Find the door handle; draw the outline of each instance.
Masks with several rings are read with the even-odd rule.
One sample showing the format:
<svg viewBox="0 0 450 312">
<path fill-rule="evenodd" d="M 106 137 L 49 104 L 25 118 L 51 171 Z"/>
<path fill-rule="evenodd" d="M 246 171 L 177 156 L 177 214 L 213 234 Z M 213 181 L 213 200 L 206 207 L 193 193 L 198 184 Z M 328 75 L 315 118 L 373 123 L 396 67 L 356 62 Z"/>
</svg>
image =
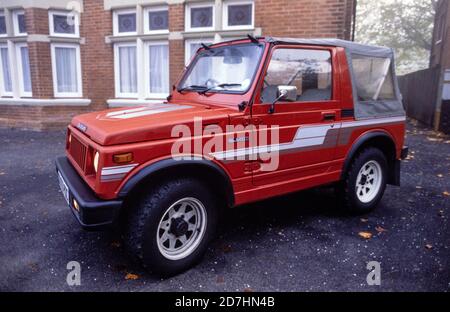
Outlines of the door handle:
<svg viewBox="0 0 450 312">
<path fill-rule="evenodd" d="M 322 116 L 323 120 L 328 121 L 335 120 L 336 116 L 336 114 L 334 113 L 326 113 L 322 114 Z"/>
</svg>

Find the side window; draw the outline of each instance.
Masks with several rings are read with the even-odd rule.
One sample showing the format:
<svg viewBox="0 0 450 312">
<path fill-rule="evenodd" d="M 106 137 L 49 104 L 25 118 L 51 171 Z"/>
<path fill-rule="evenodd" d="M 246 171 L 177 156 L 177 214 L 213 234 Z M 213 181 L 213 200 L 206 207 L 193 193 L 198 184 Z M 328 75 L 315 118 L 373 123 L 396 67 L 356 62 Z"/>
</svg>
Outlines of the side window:
<svg viewBox="0 0 450 312">
<path fill-rule="evenodd" d="M 395 96 L 391 64 L 391 60 L 387 58 L 370 57 L 352 54 L 352 65 L 357 91 L 359 101 L 382 100 L 394 100 Z"/>
<path fill-rule="evenodd" d="M 332 74 L 331 55 L 330 51 L 286 48 L 284 49 L 276 49 L 273 54 L 267 71 L 261 96 L 262 103 L 272 103 L 277 97 L 278 86 L 295 86 L 297 90 L 297 102 L 322 101 L 331 100 L 332 80 Z"/>
</svg>

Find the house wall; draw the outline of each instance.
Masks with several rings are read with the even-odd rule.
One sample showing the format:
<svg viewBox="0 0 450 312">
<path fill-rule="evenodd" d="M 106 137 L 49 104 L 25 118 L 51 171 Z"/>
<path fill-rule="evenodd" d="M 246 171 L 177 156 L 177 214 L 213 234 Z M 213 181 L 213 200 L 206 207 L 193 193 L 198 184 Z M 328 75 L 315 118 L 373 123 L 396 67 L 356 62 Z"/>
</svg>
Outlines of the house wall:
<svg viewBox="0 0 450 312">
<path fill-rule="evenodd" d="M 17 61 L 12 63 L 14 92 L 10 94 L 0 93 L 0 127 L 30 128 L 39 130 L 65 127 L 73 115 L 88 111 L 160 101 L 165 98 L 161 93 L 157 96 L 149 95 L 142 84 L 150 73 L 142 70 L 147 60 L 145 56 L 146 44 L 150 42 L 164 42 L 168 44 L 169 66 L 168 70 L 170 85 L 176 82 L 189 58 L 186 51 L 190 43 L 204 40 L 215 42 L 246 36 L 246 34 L 272 36 L 301 37 L 335 37 L 350 40 L 353 11 L 353 0 L 240 0 L 244 3 L 254 3 L 254 22 L 252 26 L 229 30 L 222 27 L 224 21 L 223 10 L 228 1 L 239 2 L 235 0 L 190 1 L 180 0 L 121 0 L 73 1 L 56 0 L 48 1 L 13 0 L 0 3 L 0 7 L 6 20 L 7 33 L 0 37 L 0 44 L 13 50 L 19 41 L 28 47 L 32 95 L 24 95 L 19 92 L 19 83 L 23 77 L 17 67 Z M 79 47 L 81 64 L 82 94 L 75 97 L 55 96 L 55 91 L 52 70 L 51 46 L 58 43 L 71 44 Z M 138 95 L 125 98 L 117 98 L 116 79 L 121 79 L 115 69 L 115 46 L 130 42 L 136 45 L 138 57 Z M 56 37 L 49 34 L 49 10 L 70 10 L 75 9 L 80 11 L 80 36 L 75 38 Z M 210 3 L 214 5 L 215 13 L 215 26 L 212 30 L 197 32 L 186 29 L 186 7 L 200 3 Z M 143 29 L 143 18 L 146 7 L 167 5 L 169 18 L 168 32 L 159 34 L 144 34 Z M 114 12 L 120 9 L 135 9 L 137 16 L 136 21 L 138 28 L 135 34 L 128 36 L 115 36 L 113 29 Z M 17 37 L 14 33 L 14 12 L 18 9 L 24 9 L 27 32 L 26 36 Z M 8 53 L 14 58 L 14 53 Z"/>
</svg>

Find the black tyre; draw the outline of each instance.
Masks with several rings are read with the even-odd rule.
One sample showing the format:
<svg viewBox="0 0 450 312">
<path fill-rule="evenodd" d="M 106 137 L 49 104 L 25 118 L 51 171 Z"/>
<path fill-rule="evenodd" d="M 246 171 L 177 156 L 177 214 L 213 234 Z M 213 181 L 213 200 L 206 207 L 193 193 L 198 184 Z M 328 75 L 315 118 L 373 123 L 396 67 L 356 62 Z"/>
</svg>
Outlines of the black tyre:
<svg viewBox="0 0 450 312">
<path fill-rule="evenodd" d="M 339 188 L 340 195 L 342 200 L 342 204 L 346 211 L 355 214 L 362 214 L 370 212 L 377 206 L 383 195 L 386 187 L 388 163 L 383 152 L 376 148 L 371 147 L 363 150 L 354 158 L 345 176 L 345 178 Z"/>
<path fill-rule="evenodd" d="M 199 262 L 207 249 L 208 244 L 213 237 L 217 226 L 218 212 L 215 198 L 212 191 L 199 181 L 191 178 L 179 178 L 162 183 L 158 186 L 152 188 L 138 201 L 129 214 L 125 238 L 129 250 L 140 259 L 144 267 L 156 274 L 168 276 L 182 272 Z"/>
</svg>

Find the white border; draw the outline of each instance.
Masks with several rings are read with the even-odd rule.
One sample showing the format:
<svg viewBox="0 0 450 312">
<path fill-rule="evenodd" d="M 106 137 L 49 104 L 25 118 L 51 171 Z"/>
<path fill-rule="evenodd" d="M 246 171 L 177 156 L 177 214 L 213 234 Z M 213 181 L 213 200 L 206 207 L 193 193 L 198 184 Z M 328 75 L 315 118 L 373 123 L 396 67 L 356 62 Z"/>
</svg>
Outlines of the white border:
<svg viewBox="0 0 450 312">
<path fill-rule="evenodd" d="M 253 0 L 243 1 L 232 0 L 228 0 L 223 2 L 222 23 L 223 21 L 222 26 L 224 30 L 239 30 L 250 29 L 254 29 L 255 17 L 255 5 Z M 251 20 L 251 25 L 245 25 L 229 26 L 228 23 L 228 10 L 229 6 L 240 5 L 249 5 L 249 3 L 252 7 L 251 12 L 252 13 Z"/>
<path fill-rule="evenodd" d="M 149 13 L 152 12 L 167 11 L 168 13 L 169 9 L 167 5 L 165 6 L 152 6 L 144 8 L 143 12 L 144 16 L 144 34 L 167 34 L 169 33 L 169 29 L 157 30 L 150 30 L 150 26 Z M 169 28 L 169 23 L 168 26 Z"/>
<path fill-rule="evenodd" d="M 120 92 L 120 69 L 119 48 L 122 47 L 128 47 L 132 46 L 136 48 L 136 63 L 139 63 L 137 62 L 138 54 L 137 48 L 137 44 L 134 40 L 134 42 L 116 43 L 114 45 L 114 67 L 115 89 L 115 97 L 118 98 L 135 98 L 137 99 L 139 94 L 138 85 L 138 83 L 136 87 L 137 89 L 136 93 L 124 93 Z M 137 67 L 136 69 L 136 73 L 138 74 Z"/>
<path fill-rule="evenodd" d="M 205 2 L 201 3 L 187 3 L 185 9 L 185 28 L 186 32 L 193 32 L 210 31 L 214 31 L 215 29 L 215 21 L 216 7 L 214 2 Z M 192 28 L 191 25 L 191 9 L 194 8 L 203 8 L 205 7 L 212 7 L 212 26 L 210 27 L 196 27 Z"/>
<path fill-rule="evenodd" d="M 65 11 L 55 10 L 51 10 L 48 12 L 49 24 L 49 32 L 50 36 L 64 37 L 73 38 L 78 38 L 79 36 L 79 14 L 71 12 Z M 72 16 L 74 16 L 74 32 L 76 32 L 72 34 L 64 33 L 58 33 L 54 31 L 54 15 L 63 15 L 67 17 Z"/>
<path fill-rule="evenodd" d="M 137 35 L 138 21 L 137 11 L 135 7 L 130 9 L 122 9 L 114 10 L 113 13 L 113 35 L 116 36 L 124 36 Z M 133 13 L 135 14 L 135 18 L 136 30 L 133 32 L 119 32 L 118 17 L 123 14 L 131 14 L 129 13 Z"/>
<path fill-rule="evenodd" d="M 22 9 L 18 9 L 13 11 L 12 12 L 13 26 L 14 32 L 14 36 L 25 36 L 27 35 L 26 31 L 25 33 L 20 33 L 19 30 L 18 15 L 22 15 L 21 14 L 25 15 L 25 11 Z"/>
<path fill-rule="evenodd" d="M 80 45 L 73 43 L 52 43 L 51 46 L 52 70 L 53 84 L 53 93 L 55 97 L 83 97 L 83 88 L 81 76 L 81 64 L 80 49 Z M 57 48 L 66 48 L 75 49 L 75 59 L 77 71 L 77 92 L 58 92 L 58 85 L 56 69 L 56 56 L 55 49 Z"/>
<path fill-rule="evenodd" d="M 7 92 L 4 87 L 5 86 L 4 84 L 3 69 L 3 65 L 1 59 L 1 53 L 0 55 L 0 97 L 4 97 L 2 96 L 8 97 L 12 97 L 13 95 L 13 91 Z M 11 69 L 11 63 L 9 55 L 8 46 L 8 45 L 3 43 L 1 44 L 0 45 L 0 49 L 2 49 L 6 48 L 6 49 L 8 56 L 8 63 L 11 79 L 12 80 Z M 12 85 L 12 81 L 11 80 L 11 82 Z"/>
<path fill-rule="evenodd" d="M 24 90 L 23 69 L 22 59 L 21 54 L 21 48 L 24 47 L 28 47 L 27 43 L 17 43 L 15 44 L 15 48 L 17 67 L 17 72 L 19 79 L 19 92 L 21 97 L 32 97 L 32 91 L 28 92 Z M 32 88 L 32 83 L 31 70 L 30 68 L 30 76 L 31 86 Z M 29 56 L 29 49 L 28 51 L 28 58 Z M 28 63 L 31 65 L 30 60 Z"/>
<path fill-rule="evenodd" d="M 169 91 L 168 93 L 150 93 L 150 80 L 152 79 L 150 76 L 150 51 L 149 47 L 153 45 L 167 45 L 168 61 L 167 74 L 170 76 L 170 58 L 169 41 L 146 41 L 144 44 L 144 66 L 145 80 L 144 78 L 145 84 L 145 90 L 146 98 L 163 98 L 167 97 L 170 93 L 170 77 L 169 78 L 169 84 L 167 87 Z"/>
<path fill-rule="evenodd" d="M 212 38 L 198 39 L 189 39 L 185 40 L 185 64 L 186 66 L 190 64 L 191 60 L 192 61 L 196 51 L 191 51 L 191 49 L 190 45 L 193 44 L 199 44 L 203 43 L 207 45 L 214 43 L 214 38 L 210 37 Z"/>
</svg>

